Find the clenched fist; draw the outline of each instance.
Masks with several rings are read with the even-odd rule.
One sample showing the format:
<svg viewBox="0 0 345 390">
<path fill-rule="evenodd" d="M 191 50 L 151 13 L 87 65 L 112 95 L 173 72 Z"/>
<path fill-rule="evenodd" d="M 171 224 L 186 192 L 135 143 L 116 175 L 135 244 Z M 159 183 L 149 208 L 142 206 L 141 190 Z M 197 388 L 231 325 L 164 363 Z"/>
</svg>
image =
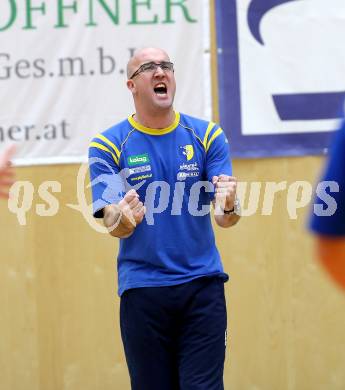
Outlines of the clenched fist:
<svg viewBox="0 0 345 390">
<path fill-rule="evenodd" d="M 215 205 L 216 211 L 223 213 L 224 209 L 229 211 L 234 209 L 235 201 L 236 197 L 237 181 L 236 177 L 224 175 L 216 176 L 212 177 L 212 182 L 215 188 Z"/>
<path fill-rule="evenodd" d="M 146 209 L 142 202 L 139 200 L 139 196 L 137 192 L 132 188 L 118 204 L 118 206 L 122 215 L 121 218 L 121 223 L 128 228 L 132 228 L 135 227 L 142 222 L 146 211 Z"/>
</svg>

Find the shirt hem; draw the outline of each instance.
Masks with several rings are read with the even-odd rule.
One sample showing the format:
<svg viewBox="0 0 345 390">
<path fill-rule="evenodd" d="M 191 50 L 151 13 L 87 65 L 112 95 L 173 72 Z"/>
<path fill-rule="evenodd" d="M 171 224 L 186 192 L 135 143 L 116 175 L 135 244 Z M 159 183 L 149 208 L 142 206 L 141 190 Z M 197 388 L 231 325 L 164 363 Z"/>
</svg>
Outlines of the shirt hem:
<svg viewBox="0 0 345 390">
<path fill-rule="evenodd" d="M 121 297 L 124 292 L 128 290 L 136 288 L 155 287 L 165 287 L 183 284 L 189 282 L 198 278 L 207 277 L 219 277 L 223 279 L 225 284 L 230 278 L 229 275 L 224 272 L 216 272 L 218 273 L 196 275 L 192 277 L 185 279 L 177 281 L 178 280 L 166 282 L 150 283 L 137 283 L 129 284 L 123 288 L 119 289 L 117 294 Z"/>
</svg>

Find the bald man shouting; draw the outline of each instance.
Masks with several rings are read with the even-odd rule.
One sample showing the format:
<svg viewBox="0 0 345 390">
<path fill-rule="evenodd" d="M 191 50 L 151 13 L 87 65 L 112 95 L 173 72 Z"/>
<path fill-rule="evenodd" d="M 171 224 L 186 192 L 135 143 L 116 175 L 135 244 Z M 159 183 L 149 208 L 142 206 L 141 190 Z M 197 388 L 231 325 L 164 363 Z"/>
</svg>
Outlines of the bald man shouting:
<svg viewBox="0 0 345 390">
<path fill-rule="evenodd" d="M 239 219 L 239 206 L 236 196 L 236 178 L 232 176 L 232 171 L 227 138 L 219 125 L 176 112 L 173 107 L 176 88 L 174 65 L 165 51 L 157 48 L 146 48 L 137 51 L 127 65 L 127 86 L 134 100 L 135 113 L 109 129 L 95 136 L 90 145 L 89 156 L 94 212 L 95 218 L 102 218 L 111 236 L 120 238 L 120 248 L 117 260 L 118 268 L 118 293 L 121 298 L 120 311 L 121 333 L 133 390 L 191 390 L 223 390 L 223 372 L 226 342 L 227 317 L 223 283 L 229 279 L 224 270 L 216 245 L 210 217 L 210 205 L 213 204 L 215 222 L 224 229 L 235 225 Z"/>
</svg>

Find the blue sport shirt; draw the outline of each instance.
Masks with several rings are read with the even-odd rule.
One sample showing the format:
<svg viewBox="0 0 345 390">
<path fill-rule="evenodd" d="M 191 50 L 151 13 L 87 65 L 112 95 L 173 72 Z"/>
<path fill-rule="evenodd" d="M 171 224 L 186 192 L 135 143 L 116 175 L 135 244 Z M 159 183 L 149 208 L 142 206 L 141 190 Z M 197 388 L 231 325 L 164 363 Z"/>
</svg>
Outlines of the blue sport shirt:
<svg viewBox="0 0 345 390">
<path fill-rule="evenodd" d="M 210 204 L 214 195 L 214 188 L 211 182 L 213 176 L 232 174 L 228 141 L 222 129 L 216 124 L 175 112 L 175 122 L 170 127 L 163 129 L 146 128 L 135 121 L 132 116 L 93 138 L 89 150 L 89 160 L 94 216 L 100 219 L 103 215 L 103 209 L 106 205 L 118 203 L 131 188 L 136 189 L 140 199 L 145 205 L 147 210 L 143 222 L 137 226 L 129 238 L 121 239 L 118 257 L 118 292 L 120 296 L 128 289 L 142 287 L 166 286 L 184 283 L 203 276 L 218 276 L 226 281 L 229 277 L 224 272 L 216 245 L 210 217 Z"/>
<path fill-rule="evenodd" d="M 343 122 L 342 127 L 335 133 L 330 151 L 329 159 L 322 179 L 325 182 L 334 182 L 338 184 L 338 188 L 329 187 L 327 183 L 325 183 L 325 190 L 322 195 L 316 197 L 315 203 L 321 205 L 326 212 L 319 215 L 315 214 L 315 205 L 314 208 L 314 212 L 311 219 L 311 229 L 317 234 L 329 236 L 345 236 L 345 122 Z M 336 210 L 329 210 L 332 212 L 326 213 L 330 204 Z"/>
</svg>

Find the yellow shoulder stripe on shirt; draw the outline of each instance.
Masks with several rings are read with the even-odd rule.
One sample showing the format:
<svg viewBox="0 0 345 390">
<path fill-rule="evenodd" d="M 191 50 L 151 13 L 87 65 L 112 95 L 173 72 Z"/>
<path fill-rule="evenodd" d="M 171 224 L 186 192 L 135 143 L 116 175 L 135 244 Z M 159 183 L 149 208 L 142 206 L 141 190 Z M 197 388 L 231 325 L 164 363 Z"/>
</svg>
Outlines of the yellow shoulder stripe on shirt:
<svg viewBox="0 0 345 390">
<path fill-rule="evenodd" d="M 115 154 L 110 151 L 107 147 L 102 144 L 95 142 L 91 142 L 89 146 L 90 147 L 94 147 L 100 149 L 109 153 L 110 153 L 114 160 L 117 165 L 119 165 L 119 161 Z"/>
<path fill-rule="evenodd" d="M 120 158 L 120 152 L 114 143 L 113 143 L 104 136 L 102 134 L 98 134 L 94 137 L 97 138 L 98 138 L 110 146 L 114 151 L 118 159 Z"/>
<path fill-rule="evenodd" d="M 207 144 L 206 148 L 206 152 L 208 151 L 211 145 L 216 138 L 222 133 L 222 129 L 220 127 L 219 129 L 215 131 L 215 132 L 210 139 Z"/>
<path fill-rule="evenodd" d="M 215 123 L 214 122 L 210 122 L 208 126 L 203 140 L 203 144 L 206 151 L 206 149 L 207 145 L 208 137 L 212 129 L 215 125 Z"/>
</svg>

